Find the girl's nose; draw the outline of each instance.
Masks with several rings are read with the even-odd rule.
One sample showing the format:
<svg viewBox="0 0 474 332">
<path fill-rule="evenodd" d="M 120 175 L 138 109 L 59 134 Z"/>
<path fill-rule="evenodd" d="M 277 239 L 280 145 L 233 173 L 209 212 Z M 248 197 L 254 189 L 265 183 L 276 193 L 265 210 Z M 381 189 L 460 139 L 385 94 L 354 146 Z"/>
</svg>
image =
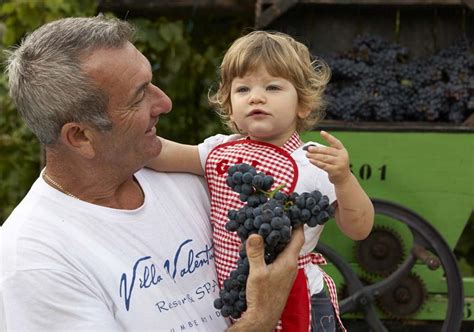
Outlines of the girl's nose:
<svg viewBox="0 0 474 332">
<path fill-rule="evenodd" d="M 256 89 L 251 92 L 249 102 L 250 104 L 254 104 L 261 103 L 265 102 L 265 97 L 263 93 L 257 89 Z"/>
</svg>

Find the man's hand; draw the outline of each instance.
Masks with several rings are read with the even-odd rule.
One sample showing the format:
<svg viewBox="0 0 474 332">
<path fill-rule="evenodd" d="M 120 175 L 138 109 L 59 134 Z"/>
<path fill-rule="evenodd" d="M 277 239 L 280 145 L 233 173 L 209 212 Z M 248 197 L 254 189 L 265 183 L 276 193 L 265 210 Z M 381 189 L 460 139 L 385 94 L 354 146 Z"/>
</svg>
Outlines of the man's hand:
<svg viewBox="0 0 474 332">
<path fill-rule="evenodd" d="M 239 321 L 228 330 L 231 331 L 272 331 L 276 326 L 286 304 L 288 296 L 291 290 L 297 274 L 298 266 L 297 260 L 304 241 L 304 236 L 302 227 L 298 227 L 297 229 L 293 229 L 292 240 L 272 264 L 267 265 L 264 260 L 264 242 L 261 236 L 254 234 L 250 236 L 246 242 L 247 257 L 249 258 L 250 270 L 246 290 L 247 310 Z"/>
<path fill-rule="evenodd" d="M 310 146 L 308 147 L 306 156 L 312 164 L 322 169 L 328 173 L 329 180 L 335 185 L 341 184 L 345 182 L 350 178 L 351 174 L 349 166 L 349 155 L 342 142 L 332 135 L 324 131 L 321 131 L 321 137 L 328 143 L 329 147 L 317 146 Z"/>
</svg>

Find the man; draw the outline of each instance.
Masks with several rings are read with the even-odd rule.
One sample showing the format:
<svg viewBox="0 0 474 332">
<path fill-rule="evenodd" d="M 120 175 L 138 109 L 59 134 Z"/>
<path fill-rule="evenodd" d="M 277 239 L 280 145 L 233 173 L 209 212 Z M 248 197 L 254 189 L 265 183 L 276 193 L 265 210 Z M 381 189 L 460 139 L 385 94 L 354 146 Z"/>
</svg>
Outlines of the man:
<svg viewBox="0 0 474 332">
<path fill-rule="evenodd" d="M 7 220 L 1 230 L 0 325 L 4 330 L 79 331 L 155 330 L 172 331 L 185 330 L 222 331 L 230 325 L 212 305 L 218 294 L 210 234 L 208 196 L 200 178 L 185 174 L 163 174 L 141 168 L 160 153 L 161 145 L 154 129 L 160 115 L 171 111 L 171 100 L 153 83 L 150 63 L 132 44 L 133 29 L 127 22 L 97 17 L 93 18 L 67 18 L 43 26 L 27 37 L 19 48 L 11 52 L 7 68 L 11 95 L 25 121 L 45 147 L 47 164 L 27 195 Z M 263 257 L 263 242 L 260 236 L 253 236 L 246 242 L 251 269 L 247 289 L 248 310 L 240 321 L 228 329 L 239 331 L 270 331 L 277 323 L 296 273 L 296 260 L 303 241 L 302 230 L 296 230 L 291 244 L 274 264 L 265 265 Z"/>
</svg>

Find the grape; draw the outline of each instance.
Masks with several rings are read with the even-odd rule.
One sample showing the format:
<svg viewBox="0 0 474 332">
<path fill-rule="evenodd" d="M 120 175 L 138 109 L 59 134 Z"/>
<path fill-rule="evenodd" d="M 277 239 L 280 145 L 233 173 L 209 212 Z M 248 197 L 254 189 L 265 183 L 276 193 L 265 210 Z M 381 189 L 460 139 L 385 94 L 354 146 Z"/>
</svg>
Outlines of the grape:
<svg viewBox="0 0 474 332">
<path fill-rule="evenodd" d="M 226 223 L 225 227 L 227 231 L 231 232 L 235 232 L 239 228 L 239 224 L 238 222 L 234 220 L 230 220 L 230 221 Z"/>
<path fill-rule="evenodd" d="M 277 245 L 281 238 L 280 232 L 277 230 L 272 230 L 265 239 L 266 244 L 271 248 L 273 248 Z"/>
<path fill-rule="evenodd" d="M 214 303 L 214 307 L 217 309 L 222 309 L 224 305 L 224 303 L 223 303 L 221 298 L 216 298 L 218 299 L 215 299 Z"/>
<path fill-rule="evenodd" d="M 269 191 L 274 185 L 274 178 L 263 173 L 257 173 L 256 168 L 244 163 L 229 167 L 226 182 L 229 187 L 239 195 L 241 201 L 246 203 L 239 209 L 228 211 L 227 216 L 229 220 L 225 225 L 226 230 L 230 232 L 236 232 L 243 244 L 243 248 L 239 253 L 236 269 L 232 270 L 228 278 L 224 280 L 223 287 L 219 293 L 219 298 L 215 300 L 214 305 L 216 309 L 220 310 L 224 317 L 239 318 L 246 309 L 246 296 L 245 289 L 249 271 L 249 265 L 245 250 L 245 242 L 250 235 L 256 233 L 264 237 L 265 249 L 265 261 L 268 265 L 275 260 L 278 254 L 282 252 L 291 239 L 291 228 L 306 224 L 310 227 L 325 224 L 334 213 L 334 209 L 330 206 L 328 197 L 323 195 L 319 191 L 307 192 L 301 194 L 293 193 L 289 196 L 279 190 L 283 187 L 278 185 L 273 191 Z"/>
<path fill-rule="evenodd" d="M 273 218 L 272 219 L 270 224 L 272 228 L 272 229 L 276 230 L 280 230 L 283 226 L 283 221 L 281 217 L 277 217 L 277 216 Z"/>
<path fill-rule="evenodd" d="M 267 235 L 271 233 L 272 229 L 271 225 L 267 223 L 263 224 L 261 224 L 260 228 L 259 226 L 258 234 L 265 238 L 266 238 Z"/>
</svg>

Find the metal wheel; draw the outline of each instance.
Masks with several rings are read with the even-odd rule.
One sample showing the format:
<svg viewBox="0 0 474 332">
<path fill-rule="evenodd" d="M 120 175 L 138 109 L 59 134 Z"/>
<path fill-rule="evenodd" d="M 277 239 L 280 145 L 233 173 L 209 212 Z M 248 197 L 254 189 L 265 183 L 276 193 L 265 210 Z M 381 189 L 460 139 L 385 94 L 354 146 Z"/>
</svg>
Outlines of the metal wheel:
<svg viewBox="0 0 474 332">
<path fill-rule="evenodd" d="M 413 211 L 395 203 L 377 199 L 372 199 L 376 214 L 387 216 L 407 225 L 413 236 L 413 247 L 406 256 L 403 262 L 390 274 L 385 279 L 365 287 L 350 266 L 333 250 L 320 242 L 315 249 L 332 262 L 343 275 L 347 289 L 350 295 L 339 303 L 341 314 L 348 312 L 362 312 L 370 328 L 374 331 L 388 331 L 376 314 L 374 307 L 376 303 L 376 297 L 396 287 L 397 283 L 404 277 L 408 275 L 418 259 L 434 270 L 441 266 L 443 269 L 447 285 L 448 309 L 441 330 L 443 332 L 458 331 L 462 325 L 464 298 L 463 294 L 462 279 L 454 255 L 444 239 L 435 228 L 424 219 Z"/>
</svg>

